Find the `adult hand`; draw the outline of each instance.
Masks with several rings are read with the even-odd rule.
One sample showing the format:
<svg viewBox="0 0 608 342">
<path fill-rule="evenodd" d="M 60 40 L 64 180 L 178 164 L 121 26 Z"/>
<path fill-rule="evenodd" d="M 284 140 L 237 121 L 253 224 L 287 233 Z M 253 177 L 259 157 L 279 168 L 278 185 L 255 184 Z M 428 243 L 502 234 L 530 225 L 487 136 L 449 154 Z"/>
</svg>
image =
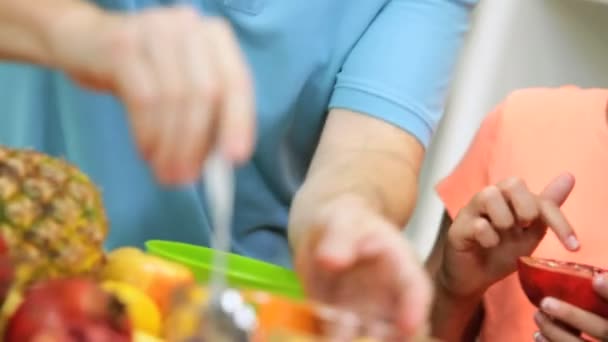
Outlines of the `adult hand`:
<svg viewBox="0 0 608 342">
<path fill-rule="evenodd" d="M 489 286 L 516 271 L 518 258 L 532 253 L 544 236 L 548 226 L 554 231 L 567 249 L 574 250 L 578 249 L 578 243 L 571 227 L 558 207 L 566 200 L 574 185 L 574 178 L 568 174 L 564 174 L 551 181 L 540 195 L 532 194 L 523 181 L 515 178 L 506 180 L 494 186 L 487 187 L 476 195 L 459 213 L 449 230 L 443 260 L 438 272 L 437 278 L 440 285 L 451 294 L 463 298 L 479 298 Z"/>
<path fill-rule="evenodd" d="M 577 332 L 579 331 L 591 337 L 600 341 L 608 341 L 608 319 L 599 316 L 567 303 L 549 297 L 542 300 L 541 305 L 541 310 L 535 313 L 534 319 L 540 330 L 534 336 L 535 341 L 540 342 L 570 342 L 585 341 Z M 596 275 L 593 281 L 593 285 L 597 293 L 608 301 L 608 277 L 605 275 Z"/>
<path fill-rule="evenodd" d="M 52 46 L 52 64 L 62 69 L 85 87 L 112 92 L 126 105 L 137 145 L 144 158 L 150 163 L 160 181 L 167 183 L 181 183 L 197 180 L 204 159 L 217 140 L 226 155 L 235 162 L 242 162 L 250 156 L 254 143 L 254 94 L 248 68 L 229 24 L 221 19 L 202 16 L 190 7 L 152 9 L 127 15 L 115 14 L 103 11 L 66 13 L 57 27 Z"/>
<path fill-rule="evenodd" d="M 424 271 L 422 265 L 416 258 L 399 229 L 367 206 L 365 201 L 355 196 L 343 195 L 323 206 L 315 218 L 313 226 L 304 231 L 296 248 L 296 268 L 302 278 L 307 291 L 313 298 L 353 313 L 387 322 L 400 333 L 414 334 L 423 326 L 428 315 L 432 294 L 430 281 Z M 347 340 L 355 338 L 354 332 L 339 327 L 328 333 L 331 337 Z M 378 336 L 383 333 L 377 330 Z M 367 331 L 373 335 L 375 331 Z"/>
</svg>

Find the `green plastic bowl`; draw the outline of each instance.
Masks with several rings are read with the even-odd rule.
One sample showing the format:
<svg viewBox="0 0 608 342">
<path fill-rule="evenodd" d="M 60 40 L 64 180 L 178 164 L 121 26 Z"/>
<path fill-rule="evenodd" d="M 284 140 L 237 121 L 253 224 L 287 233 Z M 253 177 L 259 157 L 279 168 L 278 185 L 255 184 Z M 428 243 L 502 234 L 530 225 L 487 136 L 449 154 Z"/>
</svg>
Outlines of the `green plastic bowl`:
<svg viewBox="0 0 608 342">
<path fill-rule="evenodd" d="M 303 292 L 299 280 L 293 271 L 268 263 L 234 254 L 228 252 L 228 269 L 226 276 L 229 286 L 240 288 L 252 288 L 299 299 L 303 297 Z M 183 265 L 190 268 L 198 282 L 208 282 L 212 271 L 212 259 L 215 251 L 210 248 L 172 241 L 152 240 L 145 243 L 147 252 L 152 254 Z"/>
</svg>

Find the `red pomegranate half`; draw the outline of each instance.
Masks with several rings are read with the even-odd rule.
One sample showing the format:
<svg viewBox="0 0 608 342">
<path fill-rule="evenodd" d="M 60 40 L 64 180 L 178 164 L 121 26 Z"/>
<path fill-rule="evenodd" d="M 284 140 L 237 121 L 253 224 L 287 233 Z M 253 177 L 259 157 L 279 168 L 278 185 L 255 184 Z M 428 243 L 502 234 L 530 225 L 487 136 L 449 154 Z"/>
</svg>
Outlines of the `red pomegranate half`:
<svg viewBox="0 0 608 342">
<path fill-rule="evenodd" d="M 542 299 L 546 297 L 553 297 L 569 303 L 608 319 L 608 301 L 597 294 L 593 287 L 592 282 L 594 275 L 608 272 L 608 271 L 592 266 L 578 263 L 531 257 L 521 257 L 518 261 L 518 273 L 521 286 L 531 303 L 538 307 Z"/>
</svg>

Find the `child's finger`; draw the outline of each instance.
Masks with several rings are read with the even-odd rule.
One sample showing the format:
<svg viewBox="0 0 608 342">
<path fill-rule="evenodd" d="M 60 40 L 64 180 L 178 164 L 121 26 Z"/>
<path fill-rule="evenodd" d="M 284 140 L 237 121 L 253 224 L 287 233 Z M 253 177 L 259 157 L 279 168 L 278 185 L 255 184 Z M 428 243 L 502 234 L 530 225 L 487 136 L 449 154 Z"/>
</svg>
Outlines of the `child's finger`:
<svg viewBox="0 0 608 342">
<path fill-rule="evenodd" d="M 513 177 L 499 183 L 498 186 L 507 200 L 512 206 L 517 223 L 519 226 L 526 227 L 539 217 L 539 211 L 535 195 L 530 192 L 526 184 L 521 178 Z"/>
<path fill-rule="evenodd" d="M 564 173 L 552 180 L 544 189 L 540 196 L 540 202 L 541 215 L 545 224 L 554 232 L 567 249 L 576 250 L 579 248 L 579 243 L 573 230 L 568 221 L 559 208 L 565 201 L 573 189 L 575 182 L 574 177 L 568 173 Z"/>
<path fill-rule="evenodd" d="M 565 217 L 556 203 L 548 200 L 540 200 L 540 206 L 541 216 L 544 224 L 550 228 L 557 236 L 564 246 L 568 249 L 573 251 L 579 249 L 579 243 L 575 233 L 569 222 Z"/>
<path fill-rule="evenodd" d="M 500 238 L 497 232 L 493 228 L 491 224 L 484 218 L 478 217 L 473 223 L 473 230 L 474 238 L 477 242 L 480 245 L 484 248 L 492 248 L 496 246 L 500 243 Z"/>
<path fill-rule="evenodd" d="M 489 186 L 482 190 L 477 196 L 477 201 L 479 201 L 481 208 L 481 213 L 486 215 L 494 226 L 498 229 L 505 230 L 509 229 L 514 226 L 515 220 L 511 211 L 511 210 L 500 189 L 496 186 Z"/>
<path fill-rule="evenodd" d="M 541 198 L 554 202 L 556 205 L 561 206 L 566 200 L 573 189 L 575 183 L 575 179 L 570 173 L 565 173 L 558 176 L 551 181 L 545 188 L 540 195 Z"/>
</svg>

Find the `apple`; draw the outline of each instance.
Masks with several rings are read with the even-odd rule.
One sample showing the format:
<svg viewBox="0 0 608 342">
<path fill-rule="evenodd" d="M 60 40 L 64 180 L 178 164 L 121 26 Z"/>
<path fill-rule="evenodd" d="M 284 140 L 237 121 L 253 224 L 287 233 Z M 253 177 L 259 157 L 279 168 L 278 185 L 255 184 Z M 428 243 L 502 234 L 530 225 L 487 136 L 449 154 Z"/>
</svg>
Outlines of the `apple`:
<svg viewBox="0 0 608 342">
<path fill-rule="evenodd" d="M 4 342 L 25 342 L 44 341 L 67 342 L 100 342 L 104 341 L 123 342 L 130 342 L 132 338 L 132 328 L 124 306 L 112 295 L 102 290 L 100 286 L 92 280 L 84 278 L 71 278 L 44 281 L 31 287 L 24 293 L 22 302 L 10 318 L 4 332 Z"/>
</svg>

